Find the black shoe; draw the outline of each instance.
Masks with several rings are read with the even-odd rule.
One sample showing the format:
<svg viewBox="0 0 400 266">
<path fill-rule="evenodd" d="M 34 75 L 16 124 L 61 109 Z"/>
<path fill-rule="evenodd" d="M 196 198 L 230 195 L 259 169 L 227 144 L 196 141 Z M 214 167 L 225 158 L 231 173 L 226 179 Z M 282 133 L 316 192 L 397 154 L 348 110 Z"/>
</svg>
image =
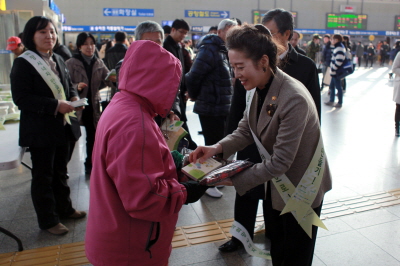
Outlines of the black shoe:
<svg viewBox="0 0 400 266">
<path fill-rule="evenodd" d="M 220 246 L 219 245 L 219 250 L 223 252 L 233 252 L 241 248 L 243 248 L 243 244 L 238 240 L 235 240 L 237 241 L 230 239 L 232 240 L 230 240 L 224 244 Z"/>
<path fill-rule="evenodd" d="M 90 175 L 92 170 L 92 164 L 90 163 L 85 163 L 85 173 L 86 175 Z"/>
</svg>

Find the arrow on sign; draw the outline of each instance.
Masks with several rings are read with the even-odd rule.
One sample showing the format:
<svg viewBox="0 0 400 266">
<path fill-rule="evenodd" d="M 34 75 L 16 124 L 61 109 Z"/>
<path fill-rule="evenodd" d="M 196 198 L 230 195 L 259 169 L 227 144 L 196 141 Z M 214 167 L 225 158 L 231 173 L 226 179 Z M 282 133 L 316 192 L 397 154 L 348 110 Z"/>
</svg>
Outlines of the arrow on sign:
<svg viewBox="0 0 400 266">
<path fill-rule="evenodd" d="M 109 16 L 110 12 L 111 13 L 113 12 L 111 11 L 107 8 L 105 10 L 104 8 L 103 14 L 104 12 L 104 16 Z"/>
<path fill-rule="evenodd" d="M 225 10 L 223 14 L 222 12 L 222 16 L 225 18 L 229 17 L 228 16 L 228 14 Z"/>
</svg>

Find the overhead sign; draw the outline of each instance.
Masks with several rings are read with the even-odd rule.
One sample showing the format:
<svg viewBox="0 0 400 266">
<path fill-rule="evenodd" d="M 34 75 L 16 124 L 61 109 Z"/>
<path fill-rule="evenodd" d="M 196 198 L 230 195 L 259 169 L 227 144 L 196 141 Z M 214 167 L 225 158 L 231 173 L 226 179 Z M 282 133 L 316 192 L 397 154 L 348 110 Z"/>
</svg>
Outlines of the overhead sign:
<svg viewBox="0 0 400 266">
<path fill-rule="evenodd" d="M 262 22 L 262 18 L 264 14 L 268 12 L 268 10 L 252 10 L 253 24 L 261 24 Z"/>
<path fill-rule="evenodd" d="M 136 28 L 136 26 L 113 26 L 107 25 L 109 26 L 101 25 L 65 25 L 62 27 L 64 32 L 115 32 L 119 31 L 130 32 L 134 32 Z"/>
<path fill-rule="evenodd" d="M 351 13 L 355 13 L 356 9 L 356 6 L 346 5 L 340 5 L 340 12 Z"/>
<path fill-rule="evenodd" d="M 142 9 L 122 8 L 103 8 L 103 16 L 116 16 L 121 17 L 119 16 L 126 17 L 154 17 L 154 9 Z"/>
<path fill-rule="evenodd" d="M 221 19 L 229 18 L 230 16 L 230 12 L 228 11 L 219 11 L 201 10 L 185 10 L 185 17 L 194 18 L 223 18 Z"/>
<path fill-rule="evenodd" d="M 203 26 L 192 26 L 192 27 L 191 31 L 194 32 L 203 32 Z"/>
<path fill-rule="evenodd" d="M 327 21 L 326 28 L 331 29 L 338 29 L 359 30 L 366 30 L 367 28 L 367 15 L 363 14 L 351 14 L 347 13 L 339 14 L 328 13 L 326 21 Z"/>
<path fill-rule="evenodd" d="M 49 0 L 49 8 L 57 14 L 57 15 L 61 15 L 60 9 L 59 8 L 55 3 L 53 0 Z"/>
<path fill-rule="evenodd" d="M 400 15 L 396 15 L 395 17 L 395 21 L 394 30 L 396 31 L 400 31 Z"/>
<path fill-rule="evenodd" d="M 4 0 L 0 0 L 0 10 L 1 10 L 5 11 L 6 9 L 6 1 Z"/>
<path fill-rule="evenodd" d="M 160 26 L 166 26 L 164 25 L 172 26 L 173 21 L 171 20 L 162 20 L 162 25 Z"/>
<path fill-rule="evenodd" d="M 296 29 L 299 33 L 306 34 L 330 34 L 355 35 L 366 35 L 385 36 L 400 36 L 400 31 L 374 31 L 354 30 L 350 30 L 330 29 Z"/>
</svg>

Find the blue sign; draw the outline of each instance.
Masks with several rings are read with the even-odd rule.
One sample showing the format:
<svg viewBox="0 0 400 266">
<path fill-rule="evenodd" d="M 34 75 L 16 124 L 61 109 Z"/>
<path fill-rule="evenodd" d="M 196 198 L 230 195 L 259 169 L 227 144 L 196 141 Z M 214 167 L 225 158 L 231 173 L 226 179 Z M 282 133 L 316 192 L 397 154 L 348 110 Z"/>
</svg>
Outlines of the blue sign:
<svg viewBox="0 0 400 266">
<path fill-rule="evenodd" d="M 126 17 L 154 17 L 154 9 L 142 9 L 122 8 L 103 8 L 103 16 L 116 16 L 121 17 L 119 16 Z"/>
<path fill-rule="evenodd" d="M 136 26 L 115 26 L 95 25 L 65 25 L 62 27 L 64 32 L 115 32 L 119 31 L 130 32 L 134 32 L 136 28 Z"/>
<path fill-rule="evenodd" d="M 61 15 L 61 13 L 59 7 L 55 4 L 53 0 L 50 0 L 49 2 L 49 6 L 51 10 L 55 12 L 57 15 Z"/>
<path fill-rule="evenodd" d="M 11 54 L 12 52 L 13 51 L 5 50 L 0 50 L 0 54 Z"/>
<path fill-rule="evenodd" d="M 185 17 L 196 18 L 220 18 L 225 19 L 230 17 L 230 12 L 228 11 L 222 11 L 196 10 L 185 10 Z"/>
<path fill-rule="evenodd" d="M 192 26 L 192 27 L 191 31 L 194 32 L 203 32 L 203 26 Z"/>
<path fill-rule="evenodd" d="M 306 34 L 332 34 L 353 35 L 368 35 L 387 36 L 400 36 L 400 31 L 374 31 L 354 30 L 350 30 L 330 29 L 296 29 L 299 33 Z"/>
<path fill-rule="evenodd" d="M 169 25 L 167 26 L 172 26 L 173 22 L 172 20 L 162 20 L 162 26 Z"/>
</svg>

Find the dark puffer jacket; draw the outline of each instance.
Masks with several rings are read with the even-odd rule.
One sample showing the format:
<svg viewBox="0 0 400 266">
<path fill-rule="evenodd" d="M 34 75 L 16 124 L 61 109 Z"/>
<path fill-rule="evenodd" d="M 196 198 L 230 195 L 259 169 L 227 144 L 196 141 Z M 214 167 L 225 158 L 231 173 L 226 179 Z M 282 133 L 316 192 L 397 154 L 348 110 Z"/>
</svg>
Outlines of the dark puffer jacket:
<svg viewBox="0 0 400 266">
<path fill-rule="evenodd" d="M 205 37 L 198 46 L 199 50 L 190 72 L 186 74 L 186 85 L 190 98 L 195 100 L 194 112 L 201 115 L 218 116 L 227 116 L 229 113 L 233 89 L 231 81 L 232 76 L 225 45 L 222 39 L 216 35 L 212 34 Z"/>
</svg>

